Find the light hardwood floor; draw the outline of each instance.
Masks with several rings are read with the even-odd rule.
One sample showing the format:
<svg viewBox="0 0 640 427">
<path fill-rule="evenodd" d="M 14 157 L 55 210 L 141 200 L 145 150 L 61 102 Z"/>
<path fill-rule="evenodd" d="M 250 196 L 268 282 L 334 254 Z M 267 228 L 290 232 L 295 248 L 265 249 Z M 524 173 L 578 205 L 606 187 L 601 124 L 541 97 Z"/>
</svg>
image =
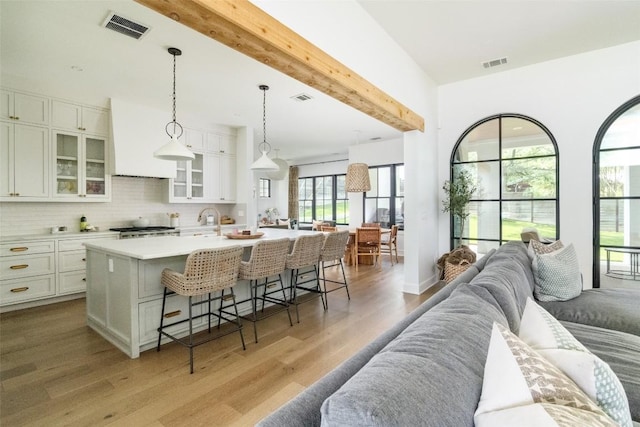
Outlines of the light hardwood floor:
<svg viewBox="0 0 640 427">
<path fill-rule="evenodd" d="M 300 323 L 290 327 L 285 312 L 258 322 L 259 344 L 253 342 L 251 323 L 245 323 L 246 352 L 242 350 L 238 335 L 233 334 L 195 348 L 193 376 L 189 374 L 187 349 L 176 344 L 165 344 L 160 352 L 153 350 L 143 352 L 138 360 L 129 358 L 86 326 L 84 299 L 2 314 L 0 318 L 0 425 L 5 426 L 36 425 L 49 426 L 66 425 L 93 426 L 110 424 L 128 426 L 232 425 L 249 427 L 292 398 L 376 337 L 432 295 L 438 286 L 419 296 L 401 293 L 404 277 L 402 263 L 391 266 L 386 256 L 381 269 L 368 266 L 358 269 L 346 266 L 352 301 L 347 300 L 344 290 L 329 293 L 329 310 L 325 312 L 319 299 L 300 305 Z"/>
</svg>

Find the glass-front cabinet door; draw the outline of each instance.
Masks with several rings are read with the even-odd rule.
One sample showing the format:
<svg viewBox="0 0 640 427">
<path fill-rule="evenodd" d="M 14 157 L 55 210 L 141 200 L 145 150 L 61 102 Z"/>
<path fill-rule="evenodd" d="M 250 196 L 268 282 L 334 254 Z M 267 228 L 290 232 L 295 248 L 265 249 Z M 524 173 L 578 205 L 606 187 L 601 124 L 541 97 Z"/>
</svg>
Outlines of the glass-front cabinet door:
<svg viewBox="0 0 640 427">
<path fill-rule="evenodd" d="M 55 179 L 54 198 L 105 198 L 107 194 L 107 143 L 105 138 L 89 136 L 66 132 L 54 131 L 55 149 Z"/>
<path fill-rule="evenodd" d="M 86 136 L 85 139 L 84 151 L 85 181 L 85 193 L 87 197 L 96 196 L 105 196 L 106 192 L 106 139 Z"/>
<path fill-rule="evenodd" d="M 79 186 L 80 142 L 81 136 L 78 134 L 56 133 L 55 136 L 55 170 L 56 176 L 54 194 L 58 197 L 78 197 L 79 193 Z"/>
<path fill-rule="evenodd" d="M 203 162 L 203 155 L 195 153 L 195 157 L 191 162 L 191 199 L 204 199 L 204 178 L 203 171 L 204 173 Z"/>
<path fill-rule="evenodd" d="M 176 177 L 172 181 L 172 192 L 170 195 L 170 202 L 189 202 L 187 201 L 199 202 L 204 201 L 205 190 L 204 165 L 204 155 L 200 153 L 195 153 L 195 158 L 190 161 L 176 161 Z"/>
</svg>

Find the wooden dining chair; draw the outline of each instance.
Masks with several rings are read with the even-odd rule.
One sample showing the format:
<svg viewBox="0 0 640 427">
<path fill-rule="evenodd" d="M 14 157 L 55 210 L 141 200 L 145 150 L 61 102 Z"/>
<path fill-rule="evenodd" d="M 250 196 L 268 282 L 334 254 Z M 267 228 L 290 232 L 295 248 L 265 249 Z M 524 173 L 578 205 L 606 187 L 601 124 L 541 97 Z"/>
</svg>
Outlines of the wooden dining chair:
<svg viewBox="0 0 640 427">
<path fill-rule="evenodd" d="M 381 226 L 379 222 L 363 222 L 361 225 L 361 227 L 366 228 L 370 228 L 375 227 L 380 228 Z"/>
<path fill-rule="evenodd" d="M 373 258 L 373 264 L 377 265 L 381 254 L 380 250 L 381 244 L 381 229 L 378 227 L 361 227 L 356 228 L 356 232 L 354 248 L 354 254 L 356 269 L 358 269 L 359 261 L 360 256 L 367 257 L 369 256 Z"/>
<path fill-rule="evenodd" d="M 398 262 L 397 239 L 398 225 L 393 225 L 389 234 L 382 236 L 381 244 L 381 248 L 380 250 L 382 254 L 388 253 L 390 257 L 391 264 L 393 265 L 394 252 L 395 254 L 395 260 L 397 264 Z"/>
<path fill-rule="evenodd" d="M 334 232 L 338 231 L 338 228 L 336 226 L 322 225 L 321 227 L 321 231 L 326 232 Z"/>
</svg>

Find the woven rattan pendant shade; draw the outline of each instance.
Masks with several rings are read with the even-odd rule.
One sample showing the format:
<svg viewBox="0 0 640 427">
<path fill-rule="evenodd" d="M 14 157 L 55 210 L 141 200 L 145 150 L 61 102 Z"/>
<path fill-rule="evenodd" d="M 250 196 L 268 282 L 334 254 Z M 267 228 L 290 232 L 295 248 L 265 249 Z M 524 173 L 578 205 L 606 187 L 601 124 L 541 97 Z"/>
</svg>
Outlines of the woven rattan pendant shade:
<svg viewBox="0 0 640 427">
<path fill-rule="evenodd" d="M 368 165 L 364 163 L 353 163 L 348 165 L 346 176 L 346 192 L 365 192 L 371 190 L 371 186 L 369 176 Z"/>
</svg>

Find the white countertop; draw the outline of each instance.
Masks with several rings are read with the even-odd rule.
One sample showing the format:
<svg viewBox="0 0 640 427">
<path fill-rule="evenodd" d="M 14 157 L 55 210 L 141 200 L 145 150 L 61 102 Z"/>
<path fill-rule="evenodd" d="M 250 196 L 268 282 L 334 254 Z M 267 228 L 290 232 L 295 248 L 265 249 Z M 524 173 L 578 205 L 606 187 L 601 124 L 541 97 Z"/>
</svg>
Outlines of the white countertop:
<svg viewBox="0 0 640 427">
<path fill-rule="evenodd" d="M 89 249 L 93 249 L 136 259 L 145 260 L 187 255 L 195 250 L 210 248 L 219 248 L 237 245 L 245 247 L 253 246 L 257 241 L 287 237 L 292 240 L 299 236 L 318 233 L 313 231 L 275 229 L 260 229 L 265 234 L 261 238 L 253 239 L 229 239 L 224 236 L 207 235 L 195 236 L 167 236 L 131 239 L 113 240 L 106 240 L 102 242 L 88 242 L 84 245 Z"/>
</svg>

